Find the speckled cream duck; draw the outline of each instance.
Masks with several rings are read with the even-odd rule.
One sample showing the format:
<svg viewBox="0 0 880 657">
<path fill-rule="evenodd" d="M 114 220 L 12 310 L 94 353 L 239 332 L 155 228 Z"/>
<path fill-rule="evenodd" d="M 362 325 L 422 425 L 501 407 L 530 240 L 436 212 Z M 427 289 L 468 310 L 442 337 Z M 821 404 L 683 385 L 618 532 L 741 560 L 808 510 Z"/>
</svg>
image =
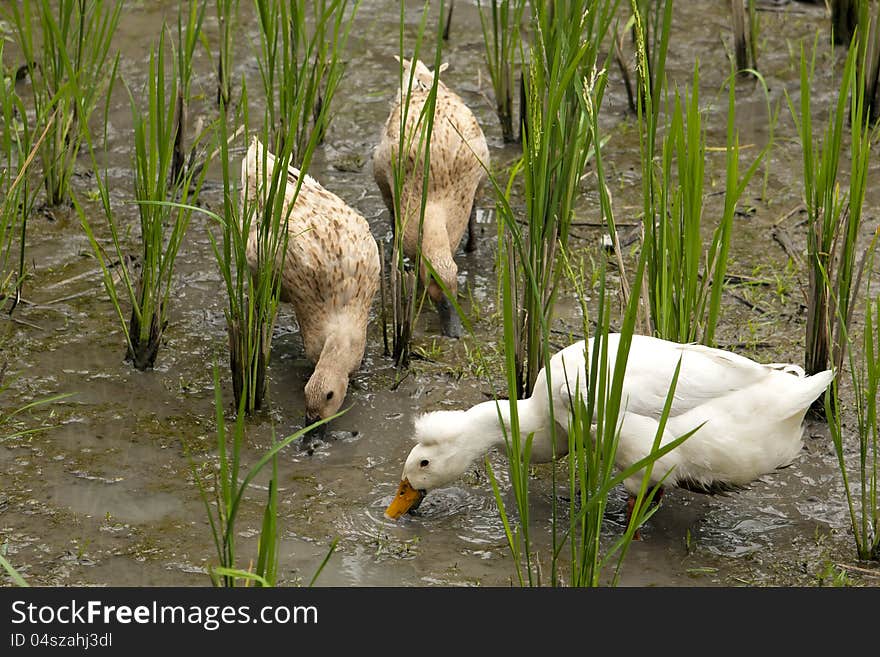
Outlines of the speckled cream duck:
<svg viewBox="0 0 880 657">
<path fill-rule="evenodd" d="M 422 254 L 430 263 L 443 285 L 453 297 L 457 294 L 457 266 L 453 258 L 466 227 L 469 235 L 466 250 L 471 251 L 476 247 L 473 206 L 475 194 L 481 182 L 486 176 L 483 165 L 488 166 L 489 154 L 485 137 L 475 117 L 459 96 L 449 89 L 442 81 L 438 81 L 436 104 L 430 147 L 430 167 L 427 198 L 421 244 Z M 420 61 L 416 61 L 406 120 L 406 143 L 410 153 L 403 159 L 404 181 L 401 200 L 404 254 L 410 258 L 415 258 L 419 245 L 419 213 L 423 183 L 424 163 L 419 143 L 418 124 L 421 111 L 429 97 L 435 75 Z M 387 206 L 393 218 L 393 162 L 397 161 L 400 138 L 401 104 L 406 98 L 406 87 L 410 80 L 411 62 L 404 59 L 402 85 L 393 104 L 373 157 L 374 176 Z M 461 334 L 460 319 L 435 280 L 430 279 L 424 263 L 419 275 L 440 315 L 445 335 L 458 338 Z"/>
<path fill-rule="evenodd" d="M 325 189 L 313 178 L 307 174 L 287 220 L 289 237 L 281 274 L 281 299 L 292 304 L 300 329 L 307 358 L 316 366 L 305 387 L 306 421 L 326 418 L 338 412 L 346 394 L 350 375 L 359 368 L 364 355 L 370 308 L 379 283 L 380 264 L 377 245 L 366 220 L 337 196 Z M 263 145 L 254 139 L 242 163 L 242 187 L 252 199 L 258 198 L 263 170 L 271 173 L 275 157 L 267 151 L 265 167 L 263 161 Z M 290 166 L 288 173 L 285 204 L 288 210 L 301 172 Z M 258 262 L 256 229 L 252 229 L 247 244 L 247 261 L 253 270 Z"/>
</svg>

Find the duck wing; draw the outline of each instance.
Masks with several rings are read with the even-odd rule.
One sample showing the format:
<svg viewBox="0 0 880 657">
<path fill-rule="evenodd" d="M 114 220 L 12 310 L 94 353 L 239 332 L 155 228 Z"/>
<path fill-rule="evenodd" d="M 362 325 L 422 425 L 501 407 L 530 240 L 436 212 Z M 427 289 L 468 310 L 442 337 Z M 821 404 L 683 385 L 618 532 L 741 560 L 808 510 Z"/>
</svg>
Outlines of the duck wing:
<svg viewBox="0 0 880 657">
<path fill-rule="evenodd" d="M 679 344 L 645 336 L 634 336 L 628 359 L 624 387 L 627 411 L 649 417 L 660 418 L 679 360 L 681 364 L 670 417 L 676 417 L 707 403 L 760 384 L 778 372 L 778 366 L 760 364 L 731 352 L 694 344 Z"/>
</svg>

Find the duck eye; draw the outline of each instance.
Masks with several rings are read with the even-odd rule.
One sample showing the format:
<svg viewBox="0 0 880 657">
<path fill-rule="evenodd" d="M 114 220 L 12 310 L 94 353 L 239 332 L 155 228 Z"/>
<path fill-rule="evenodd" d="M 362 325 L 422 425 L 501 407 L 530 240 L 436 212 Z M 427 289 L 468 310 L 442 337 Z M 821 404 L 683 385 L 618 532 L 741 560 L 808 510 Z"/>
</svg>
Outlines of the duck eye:
<svg viewBox="0 0 880 657">
<path fill-rule="evenodd" d="M 334 395 L 334 393 L 331 389 L 326 395 L 326 400 L 328 401 L 332 399 Z"/>
<path fill-rule="evenodd" d="M 428 466 L 429 465 L 429 461 L 426 459 L 425 459 L 420 462 L 420 467 L 422 467 L 423 468 Z"/>
</svg>

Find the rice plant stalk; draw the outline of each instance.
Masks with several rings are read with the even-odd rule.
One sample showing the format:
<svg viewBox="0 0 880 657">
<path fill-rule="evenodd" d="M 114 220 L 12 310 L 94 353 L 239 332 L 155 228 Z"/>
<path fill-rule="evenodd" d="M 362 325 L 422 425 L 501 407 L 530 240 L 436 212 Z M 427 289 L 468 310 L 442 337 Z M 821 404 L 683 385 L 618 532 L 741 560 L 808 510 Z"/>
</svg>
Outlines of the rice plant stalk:
<svg viewBox="0 0 880 657">
<path fill-rule="evenodd" d="M 258 163 L 261 186 L 252 191 L 246 178 L 240 187 L 231 176 L 227 108 L 221 103 L 219 141 L 224 193 L 223 216 L 204 210 L 200 210 L 214 219 L 221 229 L 220 240 L 209 230 L 212 247 L 225 284 L 228 303 L 226 315 L 235 406 L 248 414 L 253 414 L 262 407 L 266 392 L 266 373 L 271 353 L 271 338 L 280 297 L 280 269 L 275 264 L 283 261 L 287 243 L 287 220 L 301 183 L 297 183 L 293 198 L 286 209 L 285 202 L 290 150 L 279 153 L 274 167 L 270 167 L 266 156 Z M 243 79 L 239 107 L 242 114 L 236 121 L 242 123 L 247 134 L 249 123 L 247 87 Z M 257 266 L 255 273 L 251 272 L 247 257 L 247 246 L 252 232 L 256 235 Z"/>
<path fill-rule="evenodd" d="M 830 360 L 839 369 L 845 358 L 846 345 L 843 337 L 851 317 L 853 303 L 858 291 L 855 279 L 856 245 L 862 218 L 862 210 L 867 183 L 867 172 L 870 161 L 871 131 L 865 102 L 864 65 L 857 72 L 857 62 L 867 51 L 858 45 L 858 38 L 854 37 L 844 65 L 837 100 L 831 110 L 825 130 L 819 138 L 815 137 L 812 122 L 811 86 L 815 67 L 816 44 L 809 62 L 802 44 L 801 51 L 801 96 L 798 110 L 787 94 L 788 104 L 799 134 L 803 155 L 804 194 L 807 211 L 807 246 L 810 266 L 806 334 L 805 369 L 809 375 L 826 369 Z M 849 115 L 852 153 L 849 191 L 842 191 L 839 178 L 844 126 Z"/>
<path fill-rule="evenodd" d="M 578 194 L 578 184 L 593 144 L 584 102 L 585 86 L 591 85 L 597 113 L 601 105 L 607 77 L 595 73 L 605 67 L 600 60 L 600 51 L 618 4 L 617 0 L 573 0 L 569 2 L 533 6 L 534 42 L 531 47 L 526 98 L 528 131 L 523 136 L 523 175 L 528 240 L 516 241 L 516 266 L 522 276 L 527 269 L 536 277 L 537 286 L 517 284 L 521 296 L 517 302 L 518 339 L 521 343 L 517 392 L 521 395 L 530 390 L 545 359 L 546 348 L 540 332 L 541 323 L 549 324 L 561 275 L 557 254 L 567 248 L 569 230 Z M 512 222 L 505 220 L 504 227 L 513 230 Z"/>
<path fill-rule="evenodd" d="M 424 269 L 433 277 L 434 270 L 419 248 L 409 270 L 404 253 L 403 242 L 407 223 L 415 220 L 418 224 L 417 244 L 421 245 L 428 196 L 430 176 L 431 144 L 440 73 L 445 67 L 441 66 L 443 17 L 445 5 L 444 0 L 440 2 L 433 63 L 434 78 L 414 123 L 411 117 L 414 90 L 420 88 L 416 79 L 416 62 L 419 61 L 429 13 L 429 3 L 424 4 L 407 74 L 404 31 L 405 21 L 405 2 L 399 2 L 398 105 L 398 142 L 391 161 L 392 176 L 393 236 L 388 296 L 391 300 L 391 318 L 392 330 L 391 353 L 397 367 L 408 367 L 414 325 L 425 297 L 424 290 L 420 298 L 417 273 Z M 413 176 L 421 180 L 420 195 L 414 199 L 403 192 L 407 182 Z M 434 279 L 458 312 L 456 302 L 444 287 L 438 276 Z M 416 154 L 410 163 L 410 153 Z"/>
<path fill-rule="evenodd" d="M 209 569 L 209 575 L 214 586 L 234 587 L 239 580 L 265 587 L 275 586 L 277 580 L 279 535 L 277 525 L 278 485 L 277 457 L 281 450 L 313 429 L 341 415 L 340 413 L 303 428 L 279 441 L 273 440 L 272 446 L 246 471 L 242 462 L 242 448 L 245 440 L 244 397 L 239 402 L 235 421 L 230 431 L 226 424 L 218 368 L 215 364 L 213 371 L 218 461 L 213 482 L 206 482 L 193 463 L 191 469 L 204 504 L 211 528 L 219 563 Z M 250 484 L 271 460 L 272 470 L 259 538 L 255 570 L 237 568 L 238 558 L 235 539 L 238 515 Z M 336 546 L 335 540 L 317 573 L 323 568 Z M 212 488 L 214 495 L 213 504 L 208 492 Z"/>
<path fill-rule="evenodd" d="M 183 7 L 178 10 L 177 31 L 177 73 L 178 85 L 175 104 L 175 136 L 173 156 L 170 174 L 170 185 L 179 182 L 186 166 L 193 166 L 192 158 L 187 163 L 186 140 L 188 129 L 188 109 L 192 76 L 192 64 L 196 45 L 201 38 L 201 27 L 203 22 L 206 6 L 205 0 L 190 0 L 185 22 Z"/>
<path fill-rule="evenodd" d="M 653 332 L 661 338 L 681 342 L 699 341 L 712 346 L 720 312 L 722 293 L 737 204 L 772 144 L 772 124 L 770 139 L 741 176 L 738 133 L 735 126 L 735 69 L 728 80 L 728 108 L 724 212 L 707 249 L 702 244 L 704 181 L 706 146 L 699 97 L 699 65 L 695 64 L 691 91 L 675 89 L 671 109 L 667 109 L 668 124 L 662 146 L 659 171 L 653 164 L 653 138 L 657 135 L 651 112 L 640 109 L 644 212 L 643 220 L 644 248 L 648 253 L 646 293 Z M 643 89 L 640 98 L 651 99 L 654 95 Z M 760 74 L 752 72 L 764 87 L 766 95 L 766 87 Z"/>
<path fill-rule="evenodd" d="M 567 418 L 554 417 L 552 400 L 560 388 L 560 382 L 552 380 L 548 357 L 545 363 L 547 394 L 549 398 L 551 437 L 556 452 L 556 423 L 568 426 L 569 507 L 569 526 L 560 529 L 557 523 L 555 505 L 552 524 L 551 585 L 558 585 L 564 581 L 558 570 L 560 553 L 568 544 L 571 558 L 568 583 L 573 586 L 599 586 L 603 568 L 616 557 L 617 562 L 612 584 L 616 583 L 627 549 L 637 530 L 655 511 L 650 505 L 656 490 L 648 486 L 653 462 L 678 446 L 694 432 L 689 433 L 661 446 L 662 429 L 657 433 L 651 453 L 616 475 L 614 466 L 619 434 L 618 418 L 622 405 L 623 376 L 636 320 L 639 298 L 638 282 L 643 279 L 645 255 L 641 255 L 633 294 L 628 302 L 615 363 L 609 363 L 606 336 L 610 328 L 610 315 L 607 310 L 604 268 L 600 272 L 600 297 L 599 324 L 592 350 L 585 354 L 590 380 L 578 383 L 567 392 L 571 411 Z M 486 464 L 519 585 L 541 585 L 541 573 L 531 545 L 529 476 L 532 436 L 521 436 L 515 396 L 510 394 L 510 429 L 505 434 L 511 486 L 515 502 L 516 517 L 507 510 L 497 479 L 487 458 Z M 644 470 L 644 483 L 637 497 L 630 524 L 609 550 L 603 552 L 599 541 L 608 493 L 629 477 Z M 502 280 L 505 367 L 508 389 L 512 393 L 516 384 L 516 320 L 513 310 L 514 293 L 511 283 L 517 279 L 506 275 Z M 674 394 L 677 372 L 659 425 L 664 428 Z M 585 310 L 582 281 L 568 269 Z M 501 248 L 503 265 L 511 250 Z M 549 338 L 549 326 L 543 325 L 544 334 Z M 589 330 L 589 322 L 585 320 L 585 330 Z"/>
<path fill-rule="evenodd" d="M 748 39 L 750 65 L 753 70 L 758 71 L 758 44 L 760 37 L 760 20 L 756 5 L 756 0 L 747 0 Z"/>
<path fill-rule="evenodd" d="M 754 0 L 731 0 L 731 6 L 732 26 L 734 38 L 734 50 L 736 71 L 739 76 L 747 76 L 757 69 L 757 46 L 756 42 L 758 29 L 757 14 L 754 7 Z"/>
<path fill-rule="evenodd" d="M 257 189 L 249 189 L 247 179 L 239 187 L 229 172 L 230 155 L 226 105 L 221 103 L 220 132 L 219 138 L 224 192 L 223 216 L 204 211 L 220 225 L 222 234 L 219 240 L 211 233 L 212 246 L 225 283 L 228 301 L 226 315 L 230 346 L 230 361 L 236 405 L 249 415 L 261 408 L 266 394 L 266 370 L 271 356 L 271 338 L 281 291 L 281 269 L 288 240 L 287 219 L 294 206 L 314 151 L 329 120 L 329 104 L 342 73 L 341 58 L 351 24 L 351 17 L 345 22 L 346 0 L 317 0 L 313 7 L 318 25 L 307 39 L 301 0 L 285 3 L 257 0 L 262 32 L 258 63 L 264 88 L 269 93 L 264 107 L 263 144 L 279 143 L 274 164 L 270 167 L 266 148 L 258 165 Z M 247 133 L 250 126 L 247 89 L 243 81 L 238 121 Z M 256 264 L 252 274 L 247 257 L 247 244 L 253 236 Z M 280 126 L 299 126 L 295 135 L 278 131 Z M 296 161 L 300 174 L 293 183 L 289 169 Z M 275 86 L 280 86 L 277 99 L 274 93 Z"/>
<path fill-rule="evenodd" d="M 496 110 L 502 131 L 502 136 L 505 143 L 513 143 L 519 140 L 514 122 L 513 104 L 514 100 L 515 58 L 522 50 L 520 32 L 526 0 L 478 0 L 477 4 L 479 11 L 487 64 L 496 102 Z M 488 11 L 483 8 L 483 1 L 487 1 L 490 6 Z"/>
<path fill-rule="evenodd" d="M 0 203 L 0 303 L 11 297 L 9 312 L 13 311 L 20 297 L 25 275 L 24 264 L 27 238 L 27 221 L 33 207 L 34 199 L 27 170 L 37 151 L 31 146 L 32 136 L 26 110 L 22 101 L 16 92 L 14 77 L 4 77 L 0 86 L 0 118 L 2 130 L 0 137 L 0 152 L 4 158 L 0 172 L 0 192 L 2 196 Z M 18 271 L 16 275 L 14 264 L 14 241 L 18 234 Z M 3 70 L 3 44 L 0 42 L 0 66 Z"/>
<path fill-rule="evenodd" d="M 276 152 L 283 151 L 287 142 L 292 141 L 292 162 L 301 163 L 313 133 L 317 135 L 317 144 L 322 141 L 331 117 L 328 110 L 344 71 L 342 56 L 359 4 L 357 0 L 350 6 L 348 0 L 255 0 L 260 25 L 261 55 L 258 60 L 272 131 L 271 149 Z M 307 18 L 313 23 L 309 29 Z"/>
<path fill-rule="evenodd" d="M 863 48 L 859 61 L 864 73 L 860 73 L 864 88 L 865 100 L 868 115 L 872 124 L 880 117 L 880 98 L 878 98 L 878 87 L 880 87 L 880 9 L 876 3 L 865 2 L 860 4 L 859 24 L 858 31 L 860 48 Z"/>
<path fill-rule="evenodd" d="M 25 59 L 31 83 L 37 130 L 46 125 L 50 116 L 57 112 L 57 120 L 52 122 L 49 134 L 40 150 L 47 205 L 58 206 L 70 198 L 70 181 L 92 112 L 111 84 L 116 67 L 110 54 L 110 46 L 122 9 L 122 0 L 60 0 L 56 3 L 39 0 L 34 2 L 12 3 L 12 15 L 19 47 Z"/>
<path fill-rule="evenodd" d="M 234 52 L 234 35 L 239 4 L 239 0 L 214 0 L 219 32 L 219 39 L 217 63 L 217 76 L 218 80 L 217 95 L 217 105 L 228 105 L 231 99 L 231 87 Z"/>
<path fill-rule="evenodd" d="M 627 305 L 621 331 L 621 343 L 614 363 L 609 363 L 607 337 L 611 327 L 605 284 L 605 265 L 601 263 L 599 275 L 599 306 L 596 316 L 597 328 L 593 341 L 593 349 L 584 355 L 589 361 L 587 382 L 578 380 L 574 390 L 567 389 L 572 408 L 568 423 L 569 515 L 569 526 L 565 535 L 570 549 L 570 581 L 572 586 L 601 586 L 606 565 L 614 564 L 611 586 L 618 583 L 626 553 L 639 528 L 653 515 L 657 508 L 652 504 L 658 488 L 669 473 L 662 474 L 658 487 L 649 486 L 655 459 L 682 443 L 697 431 L 697 427 L 662 447 L 660 443 L 671 409 L 679 374 L 680 362 L 673 374 L 651 450 L 642 463 L 643 475 L 642 485 L 637 495 L 629 523 L 623 534 L 603 550 L 600 539 L 609 492 L 613 486 L 620 427 L 618 419 L 625 403 L 622 392 L 623 378 L 638 311 L 638 289 Z M 583 274 L 569 270 L 583 310 L 587 312 Z M 585 312 L 584 330 L 589 328 L 589 313 Z M 639 265 L 639 274 L 643 273 L 644 255 Z M 566 545 L 562 540 L 559 549 Z"/>
<path fill-rule="evenodd" d="M 125 256 L 127 250 L 121 240 L 118 222 L 111 207 L 109 191 L 95 165 L 95 176 L 102 206 L 109 229 L 122 278 L 123 292 L 131 308 L 129 320 L 125 322 L 119 296 L 110 270 L 111 264 L 97 240 L 89 218 L 76 198 L 74 203 L 93 250 L 101 266 L 104 284 L 122 324 L 127 346 L 126 358 L 140 371 L 153 367 L 167 322 L 170 295 L 173 288 L 174 264 L 192 214 L 191 202 L 197 197 L 208 168 L 202 167 L 199 174 L 191 167 L 176 180 L 171 175 L 178 125 L 175 120 L 179 85 L 174 66 L 166 70 L 165 60 L 166 50 L 164 28 L 157 45 L 150 50 L 149 73 L 146 84 L 146 109 L 142 110 L 129 89 L 134 131 L 134 198 L 139 208 L 141 250 L 139 271 L 135 272 Z"/>
<path fill-rule="evenodd" d="M 858 559 L 866 560 L 880 560 L 880 498 L 878 494 L 878 475 L 880 471 L 880 417 L 877 412 L 880 398 L 880 296 L 867 300 L 861 348 L 856 357 L 854 348 L 848 349 L 848 374 L 854 391 L 854 407 L 858 445 L 858 493 L 854 495 L 845 456 L 845 427 L 840 406 L 839 386 L 841 377 L 837 377 L 824 398 L 825 410 L 843 482 Z M 874 269 L 872 256 L 869 271 Z M 845 333 L 845 338 L 848 342 L 851 337 Z M 876 246 L 876 235 L 871 249 Z"/>
<path fill-rule="evenodd" d="M 686 435 L 660 448 L 659 433 L 652 453 L 615 477 L 613 468 L 619 427 L 616 419 L 621 409 L 623 374 L 638 312 L 641 282 L 644 276 L 645 252 L 640 257 L 633 293 L 628 298 L 616 363 L 609 364 L 605 336 L 610 329 L 610 314 L 607 310 L 604 269 L 599 273 L 601 282 L 599 324 L 592 352 L 584 355 L 592 362 L 589 381 L 577 381 L 574 390 L 568 390 L 570 416 L 556 417 L 552 400 L 549 406 L 551 441 L 556 452 L 556 424 L 569 427 L 569 490 L 571 502 L 568 527 L 560 527 L 554 495 L 552 521 L 551 585 L 558 585 L 564 580 L 559 571 L 559 557 L 568 544 L 571 557 L 570 584 L 582 586 L 597 585 L 602 568 L 615 554 L 618 558 L 617 571 L 637 528 L 654 512 L 649 504 L 654 492 L 645 484 L 640 492 L 630 527 L 604 557 L 598 539 L 608 493 L 627 477 L 647 467 L 645 482 L 650 479 L 650 463 L 686 440 Z M 542 582 L 538 559 L 533 556 L 530 532 L 529 472 L 532 436 L 521 436 L 516 399 L 519 394 L 520 320 L 515 307 L 522 294 L 519 286 L 528 286 L 536 293 L 541 281 L 528 258 L 516 261 L 526 242 L 510 203 L 510 189 L 519 167 L 515 167 L 506 189 L 499 186 L 494 176 L 488 177 L 495 189 L 499 219 L 505 229 L 499 229 L 499 262 L 506 380 L 509 398 L 509 430 L 505 433 L 510 479 L 516 514 L 508 512 L 490 464 L 486 463 L 519 585 L 538 585 Z M 583 82 L 585 120 L 595 146 L 602 212 L 612 234 L 615 230 L 609 195 L 605 186 L 598 135 L 598 107 L 604 84 L 596 79 L 606 75 L 603 71 Z M 590 332 L 582 277 L 575 275 L 568 259 L 564 259 L 565 270 L 576 290 L 585 315 L 585 336 Z M 541 356 L 546 375 L 546 393 L 551 400 L 560 392 L 560 381 L 553 382 L 549 353 L 545 349 Z M 544 345 L 550 343 L 550 318 L 542 314 L 536 319 Z M 521 164 L 525 170 L 532 164 L 526 157 Z M 551 485 L 556 488 L 555 468 Z M 666 403 L 671 405 L 674 387 Z"/>
<path fill-rule="evenodd" d="M 858 18 L 860 9 L 860 5 L 865 5 L 869 3 L 865 0 L 831 0 L 831 28 L 833 43 L 839 45 L 849 45 L 858 27 Z"/>
<path fill-rule="evenodd" d="M 636 46 L 636 67 L 637 87 L 642 96 L 643 107 L 656 128 L 659 114 L 661 95 L 665 86 L 665 67 L 668 50 L 673 10 L 673 0 L 663 0 L 662 5 L 652 0 L 631 0 L 633 42 Z"/>
</svg>

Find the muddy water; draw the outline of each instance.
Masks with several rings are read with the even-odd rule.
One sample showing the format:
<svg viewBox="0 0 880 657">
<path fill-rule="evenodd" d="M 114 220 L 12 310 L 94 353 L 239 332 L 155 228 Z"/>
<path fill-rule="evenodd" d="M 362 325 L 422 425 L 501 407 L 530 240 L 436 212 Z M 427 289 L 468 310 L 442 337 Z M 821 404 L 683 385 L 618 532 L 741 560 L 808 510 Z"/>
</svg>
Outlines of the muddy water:
<svg viewBox="0 0 880 657">
<path fill-rule="evenodd" d="M 154 371 L 140 374 L 123 361 L 123 338 L 101 284 L 96 263 L 75 217 L 59 213 L 33 220 L 27 304 L 0 324 L 10 387 L 0 402 L 4 411 L 51 394 L 73 393 L 69 398 L 21 417 L 21 428 L 45 427 L 42 432 L 0 442 L 0 543 L 8 542 L 9 558 L 32 583 L 56 585 L 207 585 L 206 567 L 215 561 L 213 541 L 190 465 L 206 473 L 214 459 L 213 362 L 219 362 L 225 399 L 229 402 L 223 290 L 203 217 L 195 216 L 179 260 L 170 325 Z M 490 195 L 484 191 L 478 200 L 481 235 L 478 252 L 458 257 L 465 306 L 474 317 L 477 337 L 456 342 L 440 337 L 436 315 L 427 312 L 418 322 L 416 345 L 422 356 L 407 373 L 398 372 L 383 354 L 377 301 L 364 363 L 349 391 L 350 410 L 310 452 L 294 444 L 280 458 L 280 583 L 307 583 L 335 538 L 340 542 L 319 582 L 325 585 L 508 585 L 515 574 L 485 471 L 479 465 L 452 486 L 431 493 L 417 515 L 392 523 L 383 517 L 408 452 L 413 416 L 429 409 L 462 408 L 485 399 L 499 371 L 481 372 L 466 354 L 479 343 L 492 369 L 498 364 L 493 257 L 495 228 Z M 826 427 L 819 423 L 807 426 L 804 452 L 794 465 L 734 496 L 713 498 L 673 490 L 643 532 L 646 540 L 632 547 L 622 573 L 628 585 L 813 584 L 828 562 L 853 564 L 845 501 Z M 764 196 L 759 183 L 747 189 L 733 245 L 729 272 L 759 280 L 732 286 L 726 300 L 720 338 L 746 355 L 770 361 L 801 360 L 804 328 L 801 287 L 807 281 L 803 267 L 786 268 L 787 256 L 770 237 L 770 228 L 800 203 L 800 153 L 782 92 L 797 93 L 797 41 L 819 29 L 826 36 L 827 18 L 811 5 L 790 4 L 762 13 L 761 69 L 767 79 L 772 104 L 783 103 Z M 392 99 L 398 27 L 396 3 L 363 0 L 350 44 L 348 72 L 334 104 L 335 119 L 310 173 L 368 217 L 376 238 L 389 238 L 389 220 L 371 174 L 369 158 Z M 724 145 L 726 96 L 718 93 L 727 69 L 728 19 L 715 2 L 693 2 L 677 10 L 670 58 L 671 77 L 682 85 L 690 80 L 694 56 L 700 59 L 710 147 Z M 293 432 L 302 424 L 302 388 L 310 372 L 289 306 L 278 317 L 269 372 L 269 409 L 248 425 L 245 460 L 253 463 L 273 439 Z M 502 145 L 491 99 L 475 2 L 458 2 L 445 58 L 451 65 L 444 78 L 473 109 L 488 135 L 496 165 L 512 160 L 516 152 Z M 605 153 L 618 222 L 637 222 L 640 202 L 637 136 L 618 73 L 613 66 L 602 119 L 610 139 Z M 150 40 L 178 3 L 130 3 L 119 29 L 122 71 L 134 90 L 142 83 Z M 113 199 L 120 217 L 134 227 L 136 219 L 130 205 L 130 115 L 125 95 L 114 96 L 110 128 Z M 550 465 L 540 465 L 534 473 L 533 539 L 546 564 L 553 495 Z M 765 101 L 761 91 L 745 83 L 738 92 L 742 143 L 762 145 L 767 138 Z M 242 566 L 255 552 L 266 478 L 250 489 L 237 527 Z M 580 324 L 576 302 L 564 297 L 558 311 L 559 346 Z M 615 490 L 607 519 L 607 541 L 621 533 L 624 494 Z M 586 177 L 579 222 L 597 219 L 595 179 Z M 601 257 L 598 229 L 578 227 L 578 246 L 586 256 Z M 815 93 L 824 108 L 831 87 L 828 51 L 823 49 Z M 256 65 L 247 39 L 239 39 L 239 70 L 258 86 Z M 197 64 L 196 92 L 212 99 L 215 81 L 204 57 Z M 797 211 L 781 223 L 797 252 L 805 245 Z M 722 191 L 723 152 L 706 158 L 714 191 Z M 865 238 L 876 228 L 879 203 L 877 190 L 869 190 Z M 208 208 L 220 205 L 219 185 L 211 181 L 201 199 Z M 510 505 L 504 456 L 490 455 Z M 243 8 L 241 33 L 256 43 L 255 24 Z M 92 186 L 85 162 L 74 186 L 85 192 Z M 721 194 L 709 195 L 706 217 L 721 211 Z M 412 12 L 406 29 L 412 35 L 418 20 Z M 211 112 L 207 101 L 194 114 Z"/>
</svg>

